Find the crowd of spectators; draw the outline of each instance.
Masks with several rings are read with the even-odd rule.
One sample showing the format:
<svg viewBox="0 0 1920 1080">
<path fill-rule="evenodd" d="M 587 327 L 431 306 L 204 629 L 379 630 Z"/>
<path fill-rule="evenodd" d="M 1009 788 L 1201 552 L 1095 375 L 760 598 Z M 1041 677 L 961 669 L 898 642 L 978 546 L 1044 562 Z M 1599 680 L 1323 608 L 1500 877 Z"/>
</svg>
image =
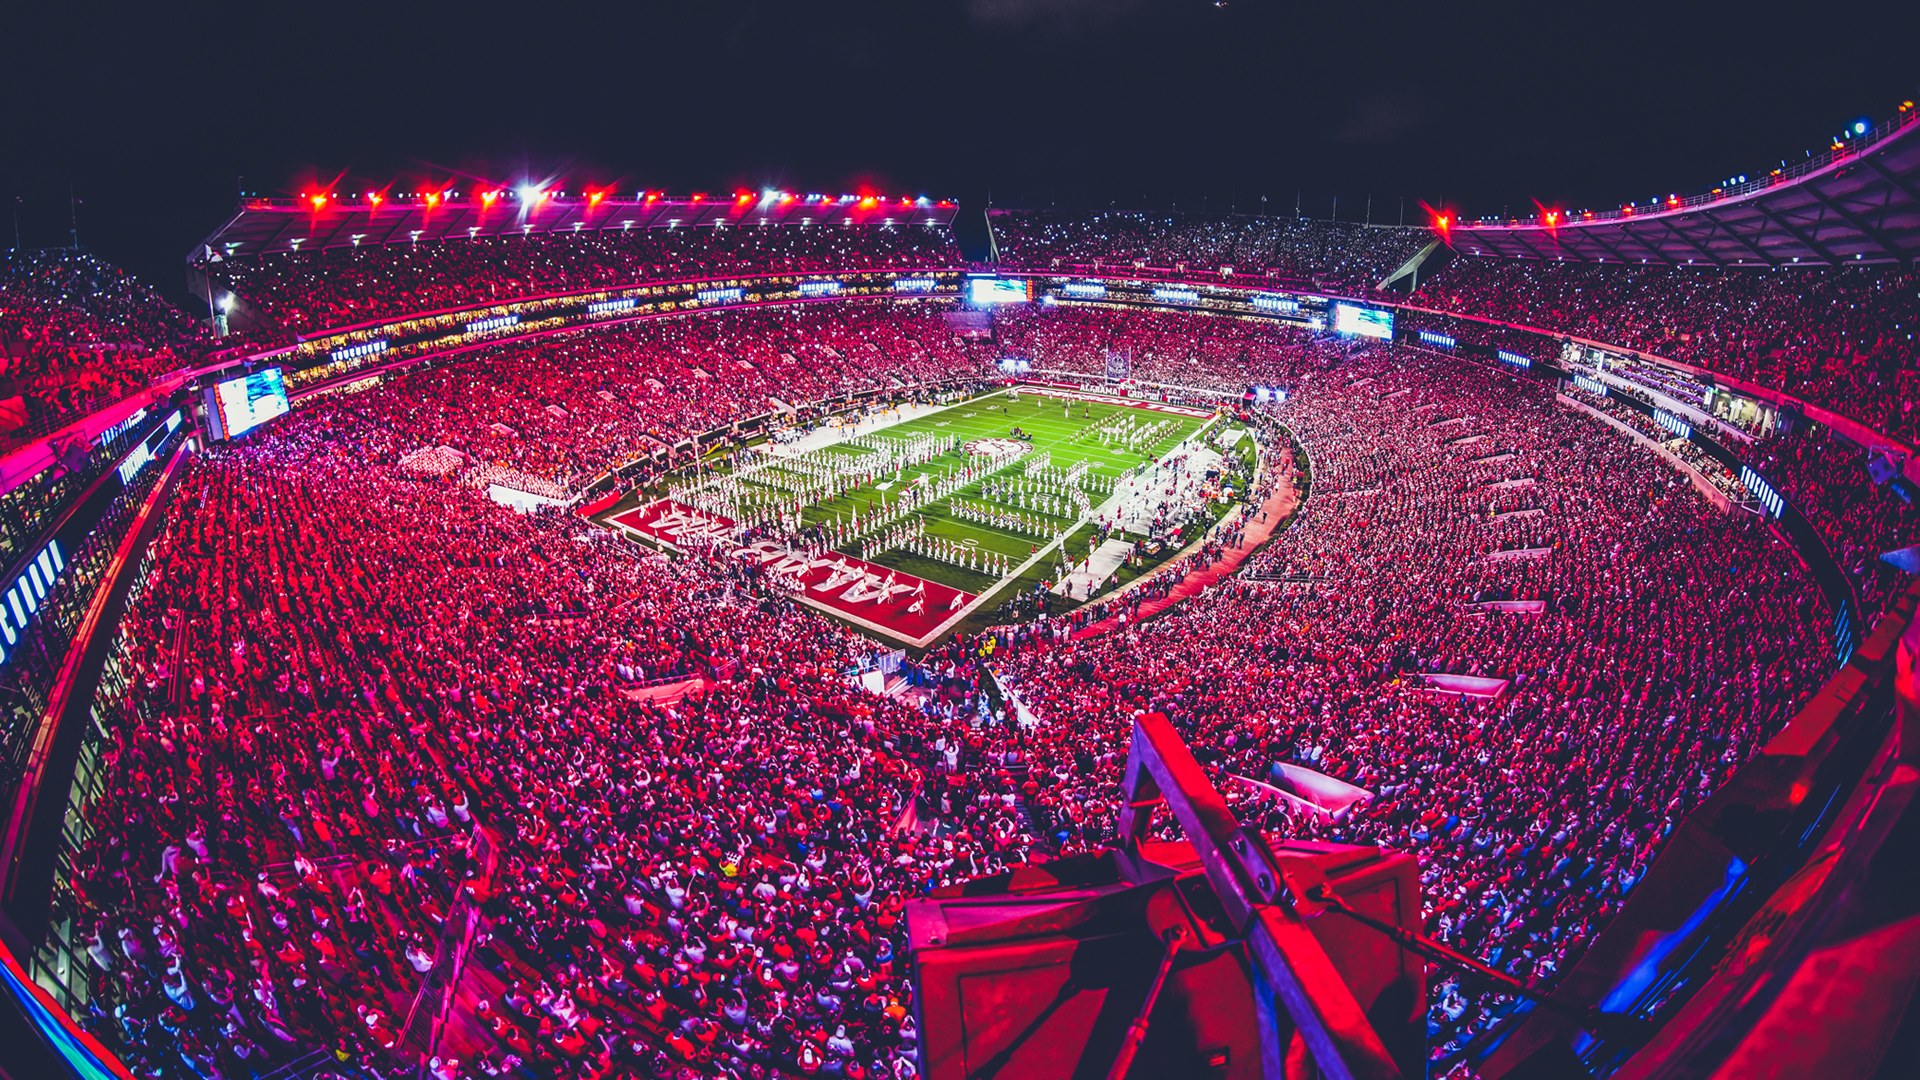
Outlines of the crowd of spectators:
<svg viewBox="0 0 1920 1080">
<path fill-rule="evenodd" d="M 1898 595 L 1911 575 L 1881 560 L 1882 554 L 1920 542 L 1920 514 L 1910 500 L 1913 490 L 1895 480 L 1903 463 L 1882 453 L 1872 454 L 1824 428 L 1812 427 L 1798 432 L 1778 434 L 1754 449 L 1755 468 L 1819 530 L 1832 556 L 1852 584 L 1864 616 L 1870 620 Z"/>
<path fill-rule="evenodd" d="M 1039 787 L 1028 794 L 1045 831 L 1068 849 L 1111 841 L 1128 719 L 1140 708 L 1167 712 L 1206 760 L 1233 774 L 1267 781 L 1276 762 L 1306 766 L 1368 789 L 1377 797 L 1336 826 L 1272 816 L 1301 835 L 1383 843 L 1421 855 L 1428 932 L 1524 980 L 1548 983 L 1610 917 L 1675 825 L 1779 728 L 1832 666 L 1819 597 L 1793 556 L 1755 517 L 1716 515 L 1678 475 L 1611 431 L 1554 404 L 1550 395 L 1454 359 L 1396 353 L 1298 373 L 1280 416 L 1312 455 L 1313 492 L 1298 520 L 1241 575 L 1149 623 L 1075 641 L 1072 618 L 1010 634 L 995 656 L 1043 727 L 1021 737 Z M 1429 1018 L 1435 1057 L 1446 1062 L 1502 1014 L 1500 998 L 1469 995 Z M 1487 700 L 1436 693 L 1423 672 L 1508 680 L 1504 694 Z M 1487 601 L 1539 601 L 1539 613 L 1489 611 Z"/>
<path fill-rule="evenodd" d="M 205 339 L 205 332 L 149 286 L 83 249 L 14 250 L 0 254 L 0 443 L 80 417 L 150 383 L 157 376 L 188 366 Z M 23 398 L 9 409 L 7 399 Z"/>
<path fill-rule="evenodd" d="M 327 408 L 196 460 L 177 499 L 125 638 L 136 687 L 105 759 L 109 793 L 89 812 L 96 838 L 79 856 L 75 890 L 93 924 L 94 1028 L 146 1075 L 244 1076 L 318 1047 L 367 1075 L 414 1075 L 416 999 L 456 902 L 483 913 L 462 993 L 479 997 L 439 1040 L 450 1076 L 781 1075 L 910 1076 L 915 1035 L 900 925 L 902 897 L 999 865 L 1011 841 L 900 830 L 928 747 L 969 728 L 860 691 L 841 674 L 868 646 L 759 587 L 746 571 L 651 558 L 570 514 L 512 514 L 457 483 L 418 479 L 378 462 L 385 435 L 345 409 Z M 680 677 L 708 679 L 707 689 L 670 703 L 648 699 L 647 687 Z M 475 853 L 483 836 L 497 851 L 490 870 Z"/>
<path fill-rule="evenodd" d="M 949 229 L 921 226 L 850 227 L 846 226 L 651 229 L 490 237 L 423 244 L 361 245 L 312 251 L 246 254 L 203 264 L 218 288 L 236 296 L 235 322 L 265 340 L 302 336 L 374 320 L 548 293 L 688 278 L 722 278 L 730 275 L 959 266 L 961 260 Z"/>
<path fill-rule="evenodd" d="M 1920 274 L 1903 268 L 1709 268 L 1458 258 L 1419 289 L 1413 303 L 1538 327 L 1624 346 L 1777 389 L 1830 409 L 1911 444 L 1920 436 L 1920 416 L 1913 411 L 1920 396 Z"/>
<path fill-rule="evenodd" d="M 1370 290 L 1434 239 L 1429 229 L 1286 217 L 1109 211 L 1096 213 L 1008 210 L 988 215 L 1001 265 L 1036 270 L 1124 271 L 1133 267 L 1211 275 L 1230 269 L 1235 274 L 1271 275 L 1329 291 L 1362 292 Z"/>
<path fill-rule="evenodd" d="M 1693 441 L 1661 425 L 1653 415 L 1626 404 L 1624 393 L 1614 392 L 1599 397 L 1578 387 L 1568 390 L 1568 399 L 1659 445 L 1660 450 L 1684 463 L 1699 479 L 1709 485 L 1730 502 L 1758 510 L 1758 504 L 1739 476 L 1723 462 L 1709 454 Z"/>
<path fill-rule="evenodd" d="M 1283 386 L 1301 363 L 1300 335 L 1263 322 L 1192 314 L 1062 305 L 1054 308 L 1001 309 L 994 314 L 994 344 L 1000 355 L 1021 358 L 1041 373 L 1065 373 L 1097 380 L 1105 377 L 1109 354 L 1124 356 L 1127 377 L 1137 381 L 1203 389 L 1239 397 L 1252 385 Z"/>
<path fill-rule="evenodd" d="M 1548 984 L 1618 908 L 1670 831 L 1773 733 L 1832 667 L 1820 598 L 1790 551 L 1755 519 L 1713 514 L 1677 473 L 1539 386 L 1456 357 L 1334 342 L 1255 320 L 1073 308 L 997 312 L 993 351 L 1094 378 L 1124 348 L 1134 377 L 1238 394 L 1251 383 L 1288 390 L 1259 433 L 1276 462 L 1290 432 L 1311 462 L 1312 494 L 1297 519 L 1242 572 L 1153 620 L 1099 633 L 1087 612 L 948 643 L 922 660 L 913 698 L 874 697 L 844 677 L 875 646 L 798 607 L 741 565 L 647 555 L 572 515 L 510 512 L 458 481 L 403 469 L 402 457 L 444 444 L 478 465 L 544 479 L 563 491 L 637 453 L 735 419 L 863 389 L 898 393 L 983 366 L 934 305 L 884 302 L 697 314 L 507 346 L 322 401 L 190 463 L 120 640 L 133 687 L 110 721 L 104 785 L 70 888 L 90 923 L 91 1026 L 149 1076 L 237 1077 L 320 1048 L 365 1074 L 414 1074 L 427 977 L 471 910 L 478 920 L 435 1075 L 913 1077 L 918 1037 L 900 911 L 930 887 L 1110 843 L 1132 716 L 1167 713 L 1218 775 L 1267 780 L 1276 764 L 1303 765 L 1368 789 L 1375 797 L 1338 822 L 1314 822 L 1236 794 L 1249 816 L 1301 836 L 1388 844 L 1420 855 L 1428 931 L 1520 978 Z M 1429 1021 L 1436 1057 L 1446 1062 L 1499 1018 L 1504 1001 L 1440 984 Z M 1786 489 L 1852 514 L 1838 446 L 1775 444 Z M 358 288 L 349 250 L 336 301 L 298 305 L 298 266 L 254 292 L 327 323 L 402 299 L 387 286 Z M 1435 693 L 1431 673 L 1506 680 L 1492 699 Z M 989 679 L 1014 687 L 1032 726 L 996 713 Z M 1092 615 L 1166 594 L 1179 566 Z M 473 271 L 420 264 L 402 289 Z M 1846 516 L 1827 526 L 1830 541 L 1864 525 Z M 1873 530 L 1904 530 L 1903 507 Z"/>
</svg>

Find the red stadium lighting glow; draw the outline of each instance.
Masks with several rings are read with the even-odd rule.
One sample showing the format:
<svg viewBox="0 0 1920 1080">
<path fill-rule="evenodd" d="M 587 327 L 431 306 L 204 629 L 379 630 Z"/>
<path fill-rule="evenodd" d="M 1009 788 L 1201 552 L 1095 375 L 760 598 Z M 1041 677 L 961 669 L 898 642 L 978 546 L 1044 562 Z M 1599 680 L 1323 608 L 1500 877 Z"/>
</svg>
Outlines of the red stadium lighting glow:
<svg viewBox="0 0 1920 1080">
<path fill-rule="evenodd" d="M 644 193 L 644 201 L 649 204 L 657 201 L 660 197 L 659 193 L 649 191 Z"/>
<path fill-rule="evenodd" d="M 438 205 L 441 198 L 440 193 L 429 191 L 422 194 L 428 208 L 432 208 Z"/>
<path fill-rule="evenodd" d="M 878 202 L 877 196 L 865 196 L 859 200 L 858 205 L 863 208 L 870 208 L 876 206 Z"/>
<path fill-rule="evenodd" d="M 601 202 L 604 197 L 604 192 L 596 192 L 589 193 L 588 198 L 590 206 L 596 206 Z"/>
<path fill-rule="evenodd" d="M 691 201 L 695 202 L 699 202 L 703 201 L 705 197 L 705 193 L 696 193 L 691 196 Z"/>
<path fill-rule="evenodd" d="M 482 193 L 482 201 L 484 205 L 491 206 L 497 198 L 497 192 L 491 191 Z"/>
<path fill-rule="evenodd" d="M 315 194 L 308 198 L 315 212 L 323 208 L 327 201 L 327 195 L 323 194 Z"/>
<path fill-rule="evenodd" d="M 754 198 L 752 192 L 741 191 L 736 193 L 735 200 L 736 204 L 744 205 L 752 202 Z"/>
<path fill-rule="evenodd" d="M 384 195 L 377 192 L 369 194 L 368 198 L 371 205 L 375 207 L 379 206 L 384 200 Z"/>
</svg>

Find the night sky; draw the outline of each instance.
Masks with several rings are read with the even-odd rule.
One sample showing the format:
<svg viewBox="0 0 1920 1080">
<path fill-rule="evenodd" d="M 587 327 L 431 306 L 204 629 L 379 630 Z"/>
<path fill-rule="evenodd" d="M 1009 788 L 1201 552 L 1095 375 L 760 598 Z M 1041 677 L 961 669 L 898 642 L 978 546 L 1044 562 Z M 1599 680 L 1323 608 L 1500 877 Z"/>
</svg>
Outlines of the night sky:
<svg viewBox="0 0 1920 1080">
<path fill-rule="evenodd" d="M 1417 220 L 1421 199 L 1477 215 L 1540 202 L 1575 209 L 1694 190 L 1801 155 L 1855 119 L 1881 120 L 1920 88 L 1920 4 L 1830 2 L 1775 11 L 1758 4 L 1293 3 L 1197 0 L 989 0 L 608 2 L 577 9 L 560 3 L 137 3 L 15 3 L 0 18 L 0 191 L 17 197 L 27 247 L 68 243 L 68 185 L 77 193 L 81 242 L 177 292 L 181 257 L 234 207 L 236 189 L 285 194 L 340 175 L 348 192 L 458 178 L 715 192 L 742 187 L 928 195 L 996 205 L 1246 209 L 1304 213 L 1360 219 L 1371 194 L 1373 221 Z"/>
</svg>

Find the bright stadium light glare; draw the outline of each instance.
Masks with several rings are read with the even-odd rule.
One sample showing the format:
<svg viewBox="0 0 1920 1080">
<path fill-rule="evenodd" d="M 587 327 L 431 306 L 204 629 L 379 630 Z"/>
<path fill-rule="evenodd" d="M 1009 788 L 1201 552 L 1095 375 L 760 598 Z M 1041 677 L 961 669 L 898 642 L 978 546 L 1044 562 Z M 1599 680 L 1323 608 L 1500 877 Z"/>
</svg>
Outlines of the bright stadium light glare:
<svg viewBox="0 0 1920 1080">
<path fill-rule="evenodd" d="M 522 185 L 517 192 L 518 198 L 524 204 L 531 204 L 538 201 L 542 193 L 540 188 L 532 185 Z"/>
</svg>

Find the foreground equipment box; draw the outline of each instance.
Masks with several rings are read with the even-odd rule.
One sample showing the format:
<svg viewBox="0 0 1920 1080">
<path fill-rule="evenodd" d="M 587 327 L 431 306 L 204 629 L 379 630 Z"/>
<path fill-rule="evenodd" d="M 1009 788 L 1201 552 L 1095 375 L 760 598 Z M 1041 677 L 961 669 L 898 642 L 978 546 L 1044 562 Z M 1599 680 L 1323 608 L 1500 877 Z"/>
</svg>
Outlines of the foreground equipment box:
<svg viewBox="0 0 1920 1080">
<path fill-rule="evenodd" d="M 1117 852 L 1079 857 L 954 886 L 908 905 L 906 914 L 918 981 L 923 1076 L 931 1080 L 971 1078 L 1105 1077 L 1162 961 L 1168 930 L 1182 926 L 1186 934 L 1129 1075 L 1136 1077 L 1251 1078 L 1263 1075 L 1252 965 L 1189 843 L 1147 842 L 1133 855 Z M 1423 965 L 1379 932 L 1331 911 L 1307 924 L 1406 1075 L 1419 1076 L 1422 1064 Z M 1360 846 L 1269 842 L 1280 864 L 1312 865 L 1347 904 L 1373 917 L 1416 931 L 1420 921 L 1417 867 L 1414 857 Z M 1305 1050 L 1287 1031 L 1289 1064 L 1304 1063 Z"/>
</svg>

